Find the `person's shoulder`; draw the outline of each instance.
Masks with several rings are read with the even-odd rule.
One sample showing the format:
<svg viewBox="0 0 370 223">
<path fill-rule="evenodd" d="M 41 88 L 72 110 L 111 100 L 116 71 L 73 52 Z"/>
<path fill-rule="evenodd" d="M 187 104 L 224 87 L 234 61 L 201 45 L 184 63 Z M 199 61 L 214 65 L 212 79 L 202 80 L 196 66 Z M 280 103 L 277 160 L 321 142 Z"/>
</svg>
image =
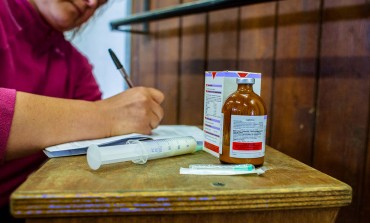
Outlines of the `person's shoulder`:
<svg viewBox="0 0 370 223">
<path fill-rule="evenodd" d="M 80 52 L 77 47 L 75 47 L 72 43 L 65 39 L 64 42 L 59 44 L 59 49 L 54 49 L 62 56 L 64 61 L 66 61 L 66 62 L 73 73 L 75 72 L 78 73 L 91 73 L 92 71 L 92 66 L 89 61 L 87 56 Z"/>
<path fill-rule="evenodd" d="M 9 27 L 7 27 L 10 21 L 9 22 L 10 18 L 9 12 L 5 7 L 5 2 L 8 0 L 4 0 L 0 1 L 0 49 L 1 49 L 7 46 L 7 41 L 9 34 Z"/>
<path fill-rule="evenodd" d="M 8 0 L 1 0 L 0 3 L 0 21 L 4 24 L 14 24 L 15 22 L 15 21 L 12 14 L 15 6 L 14 7 L 11 3 L 10 5 Z"/>
<path fill-rule="evenodd" d="M 1 16 L 0 17 L 0 21 L 2 19 L 4 14 L 2 13 L 4 13 L 6 8 L 5 5 L 7 0 L 3 0 L 1 1 L 0 2 L 0 12 Z"/>
<path fill-rule="evenodd" d="M 1 0 L 0 3 L 0 25 L 3 26 L 5 25 L 3 24 L 9 23 L 11 20 L 10 15 L 11 17 L 10 12 L 7 8 L 8 8 L 7 3 L 8 5 L 7 0 Z"/>
</svg>

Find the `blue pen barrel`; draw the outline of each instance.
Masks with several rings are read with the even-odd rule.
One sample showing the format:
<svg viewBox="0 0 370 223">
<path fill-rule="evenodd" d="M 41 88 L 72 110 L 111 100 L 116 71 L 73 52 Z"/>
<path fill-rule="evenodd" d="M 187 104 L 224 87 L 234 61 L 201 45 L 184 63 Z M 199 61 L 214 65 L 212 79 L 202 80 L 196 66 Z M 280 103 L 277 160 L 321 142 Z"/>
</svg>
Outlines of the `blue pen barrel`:
<svg viewBox="0 0 370 223">
<path fill-rule="evenodd" d="M 162 139 L 157 140 L 139 141 L 131 141 L 130 144 L 112 146 L 100 147 L 93 145 L 89 146 L 87 153 L 87 162 L 91 169 L 96 170 L 100 168 L 102 164 L 103 165 L 122 162 L 129 161 L 139 164 L 144 164 L 149 160 L 181 155 L 197 151 L 197 144 L 196 140 L 192 137 L 178 137 L 174 138 Z"/>
</svg>

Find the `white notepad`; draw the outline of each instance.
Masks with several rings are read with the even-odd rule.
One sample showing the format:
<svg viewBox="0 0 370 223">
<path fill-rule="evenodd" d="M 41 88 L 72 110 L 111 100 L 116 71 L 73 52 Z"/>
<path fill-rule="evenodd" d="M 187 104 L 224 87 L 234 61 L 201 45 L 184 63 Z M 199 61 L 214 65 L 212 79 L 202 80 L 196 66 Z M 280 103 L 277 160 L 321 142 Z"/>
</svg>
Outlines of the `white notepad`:
<svg viewBox="0 0 370 223">
<path fill-rule="evenodd" d="M 161 125 L 153 130 L 151 135 L 136 134 L 136 133 L 106 138 L 99 139 L 78 141 L 61 144 L 48 147 L 44 149 L 44 153 L 50 158 L 70 156 L 86 154 L 87 149 L 90 145 L 107 146 L 119 145 L 126 144 L 130 140 L 139 140 L 162 139 L 171 138 L 183 136 L 190 136 L 194 137 L 197 142 L 197 146 L 203 146 L 203 139 L 204 141 L 203 131 L 199 128 L 195 126 L 181 125 Z"/>
</svg>

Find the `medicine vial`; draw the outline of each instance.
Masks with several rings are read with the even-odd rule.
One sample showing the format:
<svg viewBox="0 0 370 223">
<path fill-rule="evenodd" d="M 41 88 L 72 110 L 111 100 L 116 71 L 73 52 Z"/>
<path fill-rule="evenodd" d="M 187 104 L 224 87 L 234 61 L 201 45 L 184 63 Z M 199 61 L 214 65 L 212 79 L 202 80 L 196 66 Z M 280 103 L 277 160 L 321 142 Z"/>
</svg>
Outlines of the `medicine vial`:
<svg viewBox="0 0 370 223">
<path fill-rule="evenodd" d="M 263 165 L 265 153 L 266 130 L 267 122 L 267 113 L 265 105 L 261 97 L 253 91 L 254 78 L 237 78 L 236 81 L 238 85 L 237 90 L 228 97 L 225 102 L 222 109 L 223 117 L 223 138 L 221 154 L 219 156 L 221 163 L 230 164 L 252 164 L 256 166 Z"/>
</svg>

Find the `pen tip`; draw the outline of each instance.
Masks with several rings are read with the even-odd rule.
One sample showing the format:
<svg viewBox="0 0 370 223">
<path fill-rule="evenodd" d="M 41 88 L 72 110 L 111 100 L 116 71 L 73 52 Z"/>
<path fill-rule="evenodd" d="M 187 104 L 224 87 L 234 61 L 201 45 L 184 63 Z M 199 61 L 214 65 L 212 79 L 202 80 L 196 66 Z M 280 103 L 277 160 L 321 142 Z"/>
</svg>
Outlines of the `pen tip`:
<svg viewBox="0 0 370 223">
<path fill-rule="evenodd" d="M 110 47 L 108 50 L 111 57 L 113 61 L 117 68 L 117 69 L 121 69 L 123 67 L 119 61 L 117 57 L 113 51 L 112 49 L 111 51 Z"/>
</svg>

